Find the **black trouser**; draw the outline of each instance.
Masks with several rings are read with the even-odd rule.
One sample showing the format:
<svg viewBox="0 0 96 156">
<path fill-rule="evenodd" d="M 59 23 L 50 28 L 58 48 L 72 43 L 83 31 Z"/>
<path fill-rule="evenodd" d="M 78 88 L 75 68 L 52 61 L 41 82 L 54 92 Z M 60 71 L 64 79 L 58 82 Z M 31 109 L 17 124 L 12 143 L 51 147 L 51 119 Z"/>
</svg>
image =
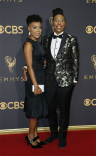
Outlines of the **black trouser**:
<svg viewBox="0 0 96 156">
<path fill-rule="evenodd" d="M 73 83 L 67 87 L 59 87 L 57 83 L 55 77 L 52 84 L 52 85 L 48 87 L 46 85 L 45 90 L 46 99 L 47 101 L 49 114 L 48 117 L 50 129 L 53 134 L 57 134 L 58 132 L 58 125 L 56 109 L 59 105 L 60 115 L 60 119 L 59 126 L 60 124 L 59 136 L 60 138 L 65 137 L 66 137 L 67 133 L 67 130 L 69 122 L 70 108 L 70 104 L 72 93 L 74 86 L 74 84 Z"/>
</svg>

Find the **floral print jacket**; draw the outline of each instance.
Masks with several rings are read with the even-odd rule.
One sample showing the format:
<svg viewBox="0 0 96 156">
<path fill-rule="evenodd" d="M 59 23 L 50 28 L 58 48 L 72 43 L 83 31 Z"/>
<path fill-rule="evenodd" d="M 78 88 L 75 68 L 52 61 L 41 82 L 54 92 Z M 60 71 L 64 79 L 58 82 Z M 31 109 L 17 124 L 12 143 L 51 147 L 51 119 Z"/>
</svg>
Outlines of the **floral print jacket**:
<svg viewBox="0 0 96 156">
<path fill-rule="evenodd" d="M 62 40 L 59 51 L 57 55 L 56 59 L 53 59 L 52 54 L 51 56 L 50 48 L 52 36 L 53 34 L 46 36 L 42 37 L 41 42 L 42 45 L 45 51 L 46 55 L 46 64 L 45 73 L 46 79 L 45 83 L 48 87 L 49 86 L 52 84 L 52 80 L 54 79 L 54 75 L 55 75 L 58 85 L 58 86 L 62 87 L 69 86 L 74 81 L 78 81 L 79 65 L 79 49 L 78 45 L 77 38 L 64 32 Z"/>
</svg>

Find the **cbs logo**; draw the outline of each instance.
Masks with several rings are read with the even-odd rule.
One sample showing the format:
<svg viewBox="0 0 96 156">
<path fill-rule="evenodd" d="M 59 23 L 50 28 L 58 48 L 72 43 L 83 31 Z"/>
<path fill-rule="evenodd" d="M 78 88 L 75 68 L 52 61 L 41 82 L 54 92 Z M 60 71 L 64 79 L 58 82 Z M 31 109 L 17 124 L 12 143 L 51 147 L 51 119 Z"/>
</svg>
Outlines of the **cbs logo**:
<svg viewBox="0 0 96 156">
<path fill-rule="evenodd" d="M 17 0 L 19 1 L 15 0 L 0 0 L 0 1 L 7 2 L 22 2 L 22 0 Z"/>
<path fill-rule="evenodd" d="M 4 102 L 1 102 L 0 104 L 0 108 L 1 110 L 5 110 L 6 108 L 11 109 L 19 109 L 19 108 L 23 109 L 24 107 L 24 101 L 19 102 L 17 101 L 13 102 L 9 102 L 8 104 Z"/>
<path fill-rule="evenodd" d="M 86 3 L 96 3 L 96 0 L 86 0 Z"/>
<path fill-rule="evenodd" d="M 93 100 L 87 99 L 84 100 L 84 105 L 87 106 L 91 105 L 96 106 L 96 99 L 91 99 Z"/>
<path fill-rule="evenodd" d="M 93 29 L 93 27 L 89 25 L 90 26 L 87 26 L 85 30 L 86 32 L 86 33 L 90 34 L 94 32 L 95 34 L 96 32 L 96 25 Z"/>
<path fill-rule="evenodd" d="M 5 32 L 8 34 L 22 34 L 23 32 L 23 26 L 19 26 L 11 25 L 13 26 L 8 25 L 4 27 L 1 25 L 0 26 L 0 34 L 3 34 Z"/>
</svg>

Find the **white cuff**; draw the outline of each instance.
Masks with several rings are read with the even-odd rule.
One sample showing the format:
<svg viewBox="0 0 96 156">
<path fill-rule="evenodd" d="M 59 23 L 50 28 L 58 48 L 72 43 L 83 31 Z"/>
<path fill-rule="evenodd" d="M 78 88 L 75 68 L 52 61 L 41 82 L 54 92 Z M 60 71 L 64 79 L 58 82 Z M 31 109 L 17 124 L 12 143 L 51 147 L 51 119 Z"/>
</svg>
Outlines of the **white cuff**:
<svg viewBox="0 0 96 156">
<path fill-rule="evenodd" d="M 74 80 L 73 82 L 76 83 L 78 82 Z"/>
<path fill-rule="evenodd" d="M 24 68 L 27 69 L 27 66 L 24 66 L 22 69 Z"/>
</svg>

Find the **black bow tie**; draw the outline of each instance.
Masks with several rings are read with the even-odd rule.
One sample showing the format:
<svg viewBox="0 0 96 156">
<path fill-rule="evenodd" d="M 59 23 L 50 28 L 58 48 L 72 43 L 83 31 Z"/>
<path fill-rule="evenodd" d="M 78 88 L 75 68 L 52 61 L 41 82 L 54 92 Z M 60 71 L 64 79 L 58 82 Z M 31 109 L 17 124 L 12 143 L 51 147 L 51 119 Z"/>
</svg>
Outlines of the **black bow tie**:
<svg viewBox="0 0 96 156">
<path fill-rule="evenodd" d="M 60 36 L 55 35 L 51 36 L 54 38 L 52 39 L 56 39 L 57 37 L 62 39 L 62 36 L 64 35 L 58 35 Z"/>
</svg>

